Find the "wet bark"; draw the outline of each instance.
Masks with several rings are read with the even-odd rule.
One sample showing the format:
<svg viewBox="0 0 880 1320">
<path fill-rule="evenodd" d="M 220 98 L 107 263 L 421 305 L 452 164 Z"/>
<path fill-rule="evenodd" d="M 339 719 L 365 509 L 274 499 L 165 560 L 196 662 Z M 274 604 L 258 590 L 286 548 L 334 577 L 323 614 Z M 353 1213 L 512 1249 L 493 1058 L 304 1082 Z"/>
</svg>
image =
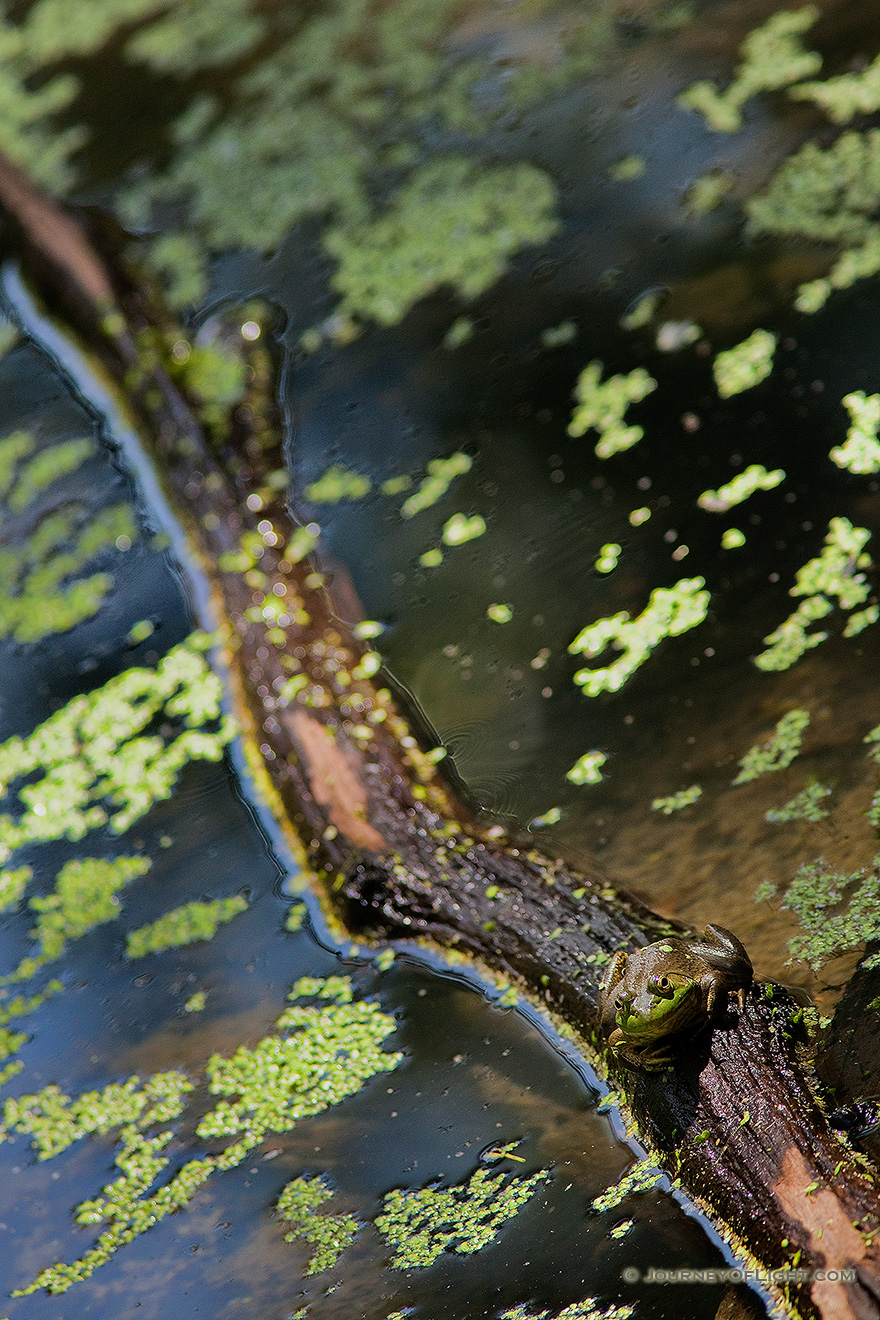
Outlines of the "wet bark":
<svg viewBox="0 0 880 1320">
<path fill-rule="evenodd" d="M 18 257 L 33 289 L 116 385 L 212 591 L 222 623 L 218 658 L 226 670 L 256 785 L 319 891 L 349 932 L 385 940 L 422 940 L 472 958 L 518 987 L 570 1028 L 598 1069 L 624 1097 L 635 1134 L 751 1270 L 802 1270 L 802 1277 L 762 1281 L 762 1291 L 783 1314 L 832 1320 L 880 1318 L 880 1204 L 871 1167 L 829 1123 L 813 1074 L 811 1045 L 791 997 L 778 986 L 753 986 L 742 1014 L 732 1008 L 714 1030 L 679 1044 L 674 1070 L 648 1074 L 625 1069 L 604 1051 L 598 988 L 610 955 L 683 930 L 593 874 L 584 874 L 480 821 L 442 778 L 340 611 L 332 586 L 316 559 L 298 556 L 297 524 L 276 475 L 285 468 L 270 351 L 258 346 L 251 350 L 248 394 L 221 420 L 188 391 L 185 372 L 174 365 L 186 356 L 187 334 L 159 306 L 144 280 L 127 274 L 104 235 L 58 209 L 9 162 L 0 160 L 0 200 Z M 852 1271 L 851 1280 L 812 1278 L 812 1271 Z"/>
</svg>

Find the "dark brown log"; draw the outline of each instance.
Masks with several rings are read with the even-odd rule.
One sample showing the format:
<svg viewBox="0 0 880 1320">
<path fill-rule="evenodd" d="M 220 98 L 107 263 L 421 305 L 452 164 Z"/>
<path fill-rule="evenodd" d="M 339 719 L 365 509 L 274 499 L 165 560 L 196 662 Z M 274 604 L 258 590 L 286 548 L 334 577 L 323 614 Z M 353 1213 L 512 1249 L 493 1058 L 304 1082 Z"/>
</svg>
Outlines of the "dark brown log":
<svg viewBox="0 0 880 1320">
<path fill-rule="evenodd" d="M 682 931 L 594 875 L 586 876 L 478 821 L 444 783 L 334 604 L 333 594 L 316 559 L 295 557 L 296 524 L 272 474 L 283 468 L 280 423 L 272 414 L 271 369 L 262 349 L 254 358 L 250 395 L 223 425 L 210 424 L 174 366 L 173 346 L 187 337 L 154 303 L 143 280 L 130 278 L 113 255 L 99 255 L 85 228 L 37 191 L 13 164 L 0 161 L 0 195 L 31 282 L 121 389 L 165 491 L 216 594 L 225 622 L 221 648 L 256 783 L 303 864 L 319 880 L 318 891 L 351 931 L 384 939 L 418 939 L 464 954 L 516 983 L 574 1033 L 592 1064 L 619 1088 L 635 1134 L 750 1269 L 800 1269 L 803 1277 L 762 1281 L 762 1292 L 786 1315 L 836 1320 L 880 1318 L 880 1207 L 872 1167 L 830 1126 L 820 1100 L 799 1009 L 780 986 L 753 986 L 741 1015 L 731 1010 L 714 1030 L 680 1044 L 673 1072 L 629 1072 L 603 1051 L 598 995 L 603 967 L 613 952 Z M 815 1270 L 853 1272 L 850 1281 L 812 1279 Z M 248 567 L 232 563 L 244 543 Z M 295 676 L 299 691 L 281 690 Z"/>
</svg>

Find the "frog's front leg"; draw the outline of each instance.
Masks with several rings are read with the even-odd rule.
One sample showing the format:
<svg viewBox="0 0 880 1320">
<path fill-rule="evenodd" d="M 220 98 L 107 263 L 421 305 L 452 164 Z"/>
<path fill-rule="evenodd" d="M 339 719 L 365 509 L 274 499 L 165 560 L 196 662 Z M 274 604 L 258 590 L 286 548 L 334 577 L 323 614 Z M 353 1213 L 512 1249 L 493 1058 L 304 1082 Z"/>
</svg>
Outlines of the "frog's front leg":
<svg viewBox="0 0 880 1320">
<path fill-rule="evenodd" d="M 637 1045 L 619 1028 L 611 1033 L 608 1043 L 614 1055 L 630 1069 L 636 1071 L 659 1071 L 673 1067 L 674 1061 L 673 1052 L 667 1041 L 657 1041 L 642 1045 Z"/>
</svg>

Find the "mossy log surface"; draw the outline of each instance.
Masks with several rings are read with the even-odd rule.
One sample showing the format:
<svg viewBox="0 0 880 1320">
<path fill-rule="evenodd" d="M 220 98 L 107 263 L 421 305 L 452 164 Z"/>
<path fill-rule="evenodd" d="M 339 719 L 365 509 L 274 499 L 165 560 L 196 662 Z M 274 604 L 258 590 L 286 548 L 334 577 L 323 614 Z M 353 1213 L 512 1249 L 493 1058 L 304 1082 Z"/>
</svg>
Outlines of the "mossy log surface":
<svg viewBox="0 0 880 1320">
<path fill-rule="evenodd" d="M 127 274 L 103 234 L 55 206 L 12 164 L 0 159 L 0 194 L 10 238 L 34 290 L 115 383 L 213 592 L 223 640 L 219 651 L 241 722 L 246 752 L 257 786 L 326 903 L 352 934 L 426 941 L 469 956 L 511 981 L 573 1030 L 591 1060 L 625 1098 L 635 1134 L 749 1268 L 767 1271 L 798 1268 L 805 1276 L 788 1282 L 765 1282 L 761 1290 L 779 1314 L 840 1320 L 880 1318 L 880 1203 L 871 1166 L 829 1124 L 814 1081 L 810 1047 L 793 1002 L 781 987 L 752 986 L 742 1014 L 733 1007 L 714 1030 L 680 1044 L 674 1070 L 647 1074 L 626 1070 L 603 1050 L 598 991 L 609 955 L 682 930 L 595 875 L 586 875 L 481 823 L 444 782 L 355 638 L 315 560 L 286 558 L 297 525 L 286 499 L 266 478 L 284 466 L 271 353 L 254 349 L 249 394 L 222 424 L 209 423 L 174 366 L 170 348 L 188 336 L 159 306 L 143 281 Z M 222 569 L 248 532 L 262 550 L 251 569 Z M 811 1271 L 854 1270 L 852 1281 L 811 1279 Z M 285 699 L 279 690 L 299 674 L 299 691 Z M 282 620 L 265 607 L 283 601 Z"/>
</svg>

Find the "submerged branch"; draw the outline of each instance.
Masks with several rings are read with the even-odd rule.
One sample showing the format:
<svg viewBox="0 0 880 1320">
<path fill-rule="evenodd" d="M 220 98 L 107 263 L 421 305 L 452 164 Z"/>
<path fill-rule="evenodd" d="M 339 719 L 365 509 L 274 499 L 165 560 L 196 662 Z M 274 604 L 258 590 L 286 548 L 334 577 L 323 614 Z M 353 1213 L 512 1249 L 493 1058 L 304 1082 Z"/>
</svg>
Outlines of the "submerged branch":
<svg viewBox="0 0 880 1320">
<path fill-rule="evenodd" d="M 15 166 L 0 158 L 0 196 L 25 272 L 38 293 L 115 383 L 211 589 L 222 623 L 219 657 L 227 672 L 251 772 L 288 842 L 315 880 L 324 904 L 354 934 L 428 941 L 475 960 L 521 988 L 571 1030 L 597 1068 L 620 1089 L 636 1135 L 748 1266 L 768 1271 L 797 1268 L 802 1277 L 765 1283 L 764 1290 L 782 1314 L 835 1320 L 880 1318 L 880 1207 L 871 1168 L 829 1125 L 813 1078 L 809 1043 L 792 1000 L 780 987 L 754 986 L 741 1012 L 680 1047 L 673 1072 L 629 1072 L 603 1050 L 598 988 L 609 956 L 684 929 L 658 917 L 636 900 L 484 824 L 449 789 L 381 681 L 377 661 L 343 621 L 330 584 L 317 561 L 304 552 L 310 538 L 292 517 L 279 475 L 285 468 L 271 357 L 265 348 L 252 349 L 247 393 L 223 418 L 204 406 L 175 364 L 187 356 L 187 334 L 162 311 L 143 279 L 130 277 L 98 230 L 94 235 L 35 189 Z M 853 1281 L 811 1280 L 816 1271 L 853 1270 Z"/>
</svg>

